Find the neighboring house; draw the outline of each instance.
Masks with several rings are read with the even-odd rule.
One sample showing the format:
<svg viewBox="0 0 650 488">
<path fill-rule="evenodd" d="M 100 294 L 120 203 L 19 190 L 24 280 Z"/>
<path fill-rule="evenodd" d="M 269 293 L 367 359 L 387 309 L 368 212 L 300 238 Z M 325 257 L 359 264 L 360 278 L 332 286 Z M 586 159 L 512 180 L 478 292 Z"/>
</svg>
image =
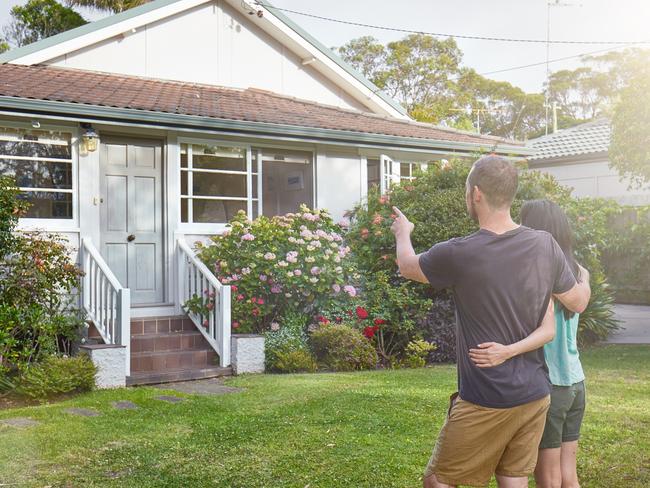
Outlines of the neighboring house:
<svg viewBox="0 0 650 488">
<path fill-rule="evenodd" d="M 20 228 L 62 232 L 81 253 L 79 261 L 84 270 L 83 306 L 105 342 L 125 345 L 130 358 L 125 369 L 132 383 L 218 374 L 208 363 L 216 351 L 222 368 L 230 364 L 230 287 L 221 285 L 190 251 L 193 243 L 222 231 L 236 211 L 245 210 L 250 216 L 283 214 L 301 204 L 328 209 L 337 219 L 366 195 L 369 182 L 385 187 L 411 176 L 413 166 L 455 156 L 471 157 L 482 151 L 521 157 L 533 152 L 518 143 L 412 122 L 403 108 L 272 6 L 251 6 L 240 0 L 156 0 L 148 4 L 0 55 L 0 173 L 14 175 L 31 207 Z M 209 317 L 192 316 L 191 338 L 179 346 L 173 331 L 188 328 L 179 317 L 184 301 L 193 294 L 216 293 L 217 305 Z M 132 319 L 134 338 L 129 340 Z"/>
<path fill-rule="evenodd" d="M 529 167 L 552 175 L 563 185 L 573 188 L 573 195 L 579 197 L 597 197 L 610 198 L 627 205 L 643 205 L 650 204 L 650 189 L 629 189 L 629 179 L 621 178 L 617 170 L 610 167 L 608 154 L 611 132 L 609 120 L 599 119 L 528 141 L 528 146 L 535 150 L 535 154 L 528 158 Z"/>
</svg>

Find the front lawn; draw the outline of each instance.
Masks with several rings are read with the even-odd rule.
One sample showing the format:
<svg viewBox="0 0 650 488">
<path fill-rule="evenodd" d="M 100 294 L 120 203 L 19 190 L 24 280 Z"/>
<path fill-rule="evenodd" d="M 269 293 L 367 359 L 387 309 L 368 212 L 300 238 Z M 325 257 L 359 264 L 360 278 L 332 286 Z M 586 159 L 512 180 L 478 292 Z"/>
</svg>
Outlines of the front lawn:
<svg viewBox="0 0 650 488">
<path fill-rule="evenodd" d="M 59 404 L 0 411 L 0 420 L 27 416 L 40 424 L 21 428 L 0 424 L 0 486 L 141 487 L 341 487 L 421 487 L 420 477 L 446 411 L 448 394 L 455 389 L 455 367 L 440 366 L 427 369 L 283 376 L 269 375 L 241 377 L 227 381 L 229 385 L 246 388 L 243 392 L 211 397 L 174 394 L 185 397 L 184 402 L 171 404 L 153 398 L 164 393 L 154 387 L 89 393 Z M 579 467 L 583 487 L 650 487 L 650 346 L 607 346 L 588 351 L 583 355 L 588 379 L 588 411 L 585 421 Z M 79 417 L 63 412 L 71 406 L 92 409 L 102 414 L 95 417 Z M 138 405 L 138 410 L 115 410 L 110 403 L 126 399 Z"/>
</svg>

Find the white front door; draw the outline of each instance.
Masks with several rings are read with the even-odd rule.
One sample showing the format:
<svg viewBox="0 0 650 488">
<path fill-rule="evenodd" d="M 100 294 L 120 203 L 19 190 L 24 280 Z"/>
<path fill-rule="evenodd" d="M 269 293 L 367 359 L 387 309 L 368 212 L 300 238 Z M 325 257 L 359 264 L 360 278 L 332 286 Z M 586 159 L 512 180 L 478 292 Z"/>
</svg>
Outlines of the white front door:
<svg viewBox="0 0 650 488">
<path fill-rule="evenodd" d="M 103 137 L 100 149 L 101 227 L 101 253 L 110 268 L 123 286 L 130 288 L 132 304 L 138 305 L 162 303 L 164 290 L 163 259 L 162 180 L 162 145 L 161 141 L 115 137 Z"/>
</svg>

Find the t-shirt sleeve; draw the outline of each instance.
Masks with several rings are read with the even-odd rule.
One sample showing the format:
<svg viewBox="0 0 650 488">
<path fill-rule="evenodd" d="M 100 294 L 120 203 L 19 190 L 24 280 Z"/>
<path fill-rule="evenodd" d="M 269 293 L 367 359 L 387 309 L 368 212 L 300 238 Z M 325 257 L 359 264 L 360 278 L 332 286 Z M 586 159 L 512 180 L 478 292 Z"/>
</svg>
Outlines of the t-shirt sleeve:
<svg viewBox="0 0 650 488">
<path fill-rule="evenodd" d="M 553 268 L 555 272 L 553 288 L 553 294 L 561 294 L 570 290 L 576 283 L 576 279 L 571 269 L 564 253 L 553 237 L 551 237 L 552 252 L 553 258 Z"/>
<path fill-rule="evenodd" d="M 420 268 L 433 288 L 446 288 L 454 285 L 455 277 L 455 273 L 453 255 L 453 247 L 450 241 L 447 241 L 436 244 L 427 251 L 421 254 L 419 258 Z"/>
</svg>

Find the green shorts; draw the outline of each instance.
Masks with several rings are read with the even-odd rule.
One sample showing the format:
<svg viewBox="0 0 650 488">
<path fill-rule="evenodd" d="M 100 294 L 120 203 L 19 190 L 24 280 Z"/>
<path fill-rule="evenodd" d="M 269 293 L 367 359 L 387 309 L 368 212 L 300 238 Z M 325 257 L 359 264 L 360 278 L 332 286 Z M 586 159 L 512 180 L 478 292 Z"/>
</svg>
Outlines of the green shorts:
<svg viewBox="0 0 650 488">
<path fill-rule="evenodd" d="M 560 448 L 562 443 L 575 441 L 579 439 L 582 422 L 585 410 L 586 396 L 584 381 L 568 386 L 558 386 L 552 385 L 551 402 L 547 415 L 545 428 L 540 445 L 540 449 Z"/>
</svg>

